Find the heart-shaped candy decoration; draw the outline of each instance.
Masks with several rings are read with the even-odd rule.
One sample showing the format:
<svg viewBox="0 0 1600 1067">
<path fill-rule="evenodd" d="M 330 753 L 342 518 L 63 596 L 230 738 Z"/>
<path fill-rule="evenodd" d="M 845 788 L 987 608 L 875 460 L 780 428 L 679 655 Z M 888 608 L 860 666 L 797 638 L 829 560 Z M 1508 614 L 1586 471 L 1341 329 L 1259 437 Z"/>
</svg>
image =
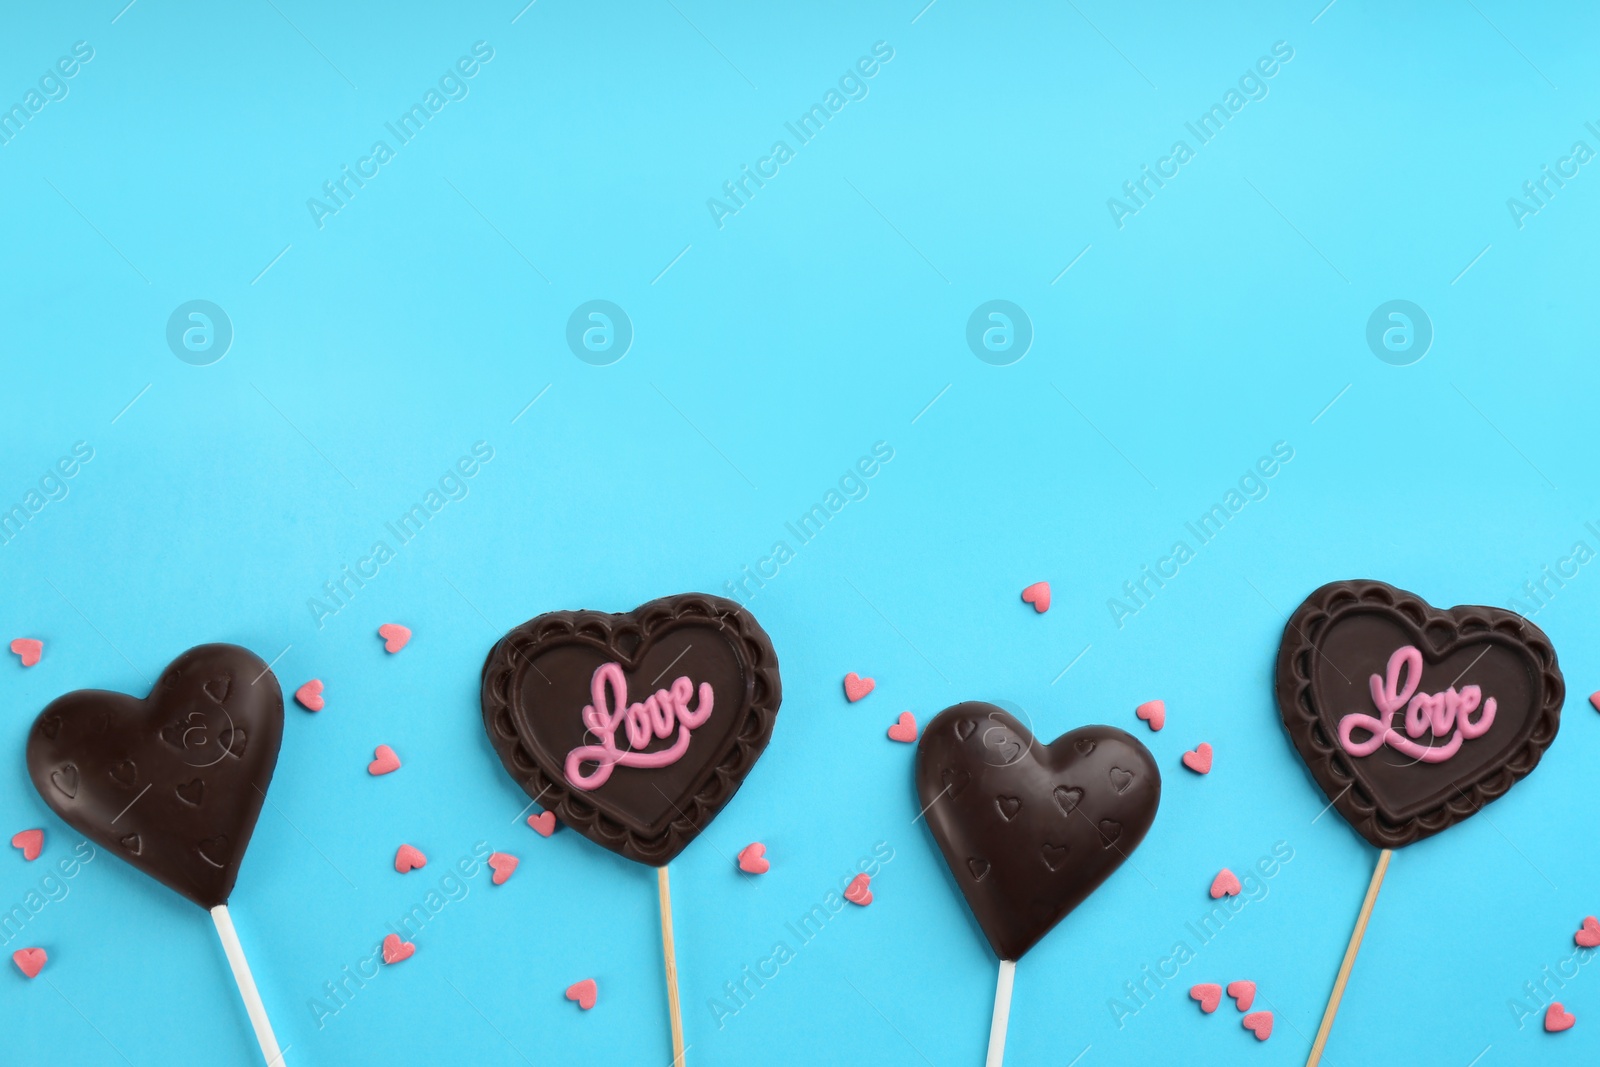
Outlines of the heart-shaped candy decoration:
<svg viewBox="0 0 1600 1067">
<path fill-rule="evenodd" d="M 1136 708 L 1136 717 L 1147 722 L 1152 731 L 1160 731 L 1165 725 L 1165 709 L 1163 700 L 1157 699 L 1143 703 Z"/>
<path fill-rule="evenodd" d="M 1253 981 L 1245 980 L 1237 980 L 1229 983 L 1227 990 L 1228 995 L 1235 1000 L 1237 1009 L 1242 1012 L 1247 1012 L 1252 1007 L 1256 993 L 1256 986 Z"/>
<path fill-rule="evenodd" d="M 844 679 L 844 689 L 849 702 L 856 702 L 872 692 L 875 688 L 875 681 L 872 677 L 862 678 L 855 672 L 848 672 Z"/>
<path fill-rule="evenodd" d="M 917 737 L 917 724 L 914 716 L 908 710 L 901 713 L 896 723 L 888 728 L 888 737 L 893 740 L 904 743 L 910 743 L 915 741 Z"/>
<path fill-rule="evenodd" d="M 43 842 L 43 829 L 31 829 L 19 832 L 11 838 L 11 845 L 21 850 L 25 861 L 32 862 L 41 854 Z"/>
<path fill-rule="evenodd" d="M 748 845 L 738 853 L 737 860 L 739 868 L 746 873 L 759 875 L 767 872 L 770 868 L 770 861 L 764 858 L 766 849 L 762 843 L 756 842 Z"/>
<path fill-rule="evenodd" d="M 1219 1005 L 1223 990 L 1219 984 L 1211 983 L 1193 985 L 1189 991 L 1190 998 L 1198 1001 L 1202 1011 L 1208 1014 L 1214 1012 Z"/>
<path fill-rule="evenodd" d="M 36 639 L 18 638 L 9 643 L 11 651 L 19 656 L 23 667 L 30 667 L 35 665 L 39 662 L 42 655 L 42 642 Z"/>
<path fill-rule="evenodd" d="M 408 844 L 402 844 L 397 850 L 394 863 L 396 871 L 403 874 L 426 866 L 426 857 L 421 851 Z"/>
<path fill-rule="evenodd" d="M 529 815 L 526 821 L 529 827 L 533 829 L 542 836 L 548 838 L 556 831 L 556 819 L 553 812 L 546 811 L 536 815 Z"/>
<path fill-rule="evenodd" d="M 509 775 L 533 798 L 597 844 L 642 863 L 663 867 L 702 831 L 736 792 L 769 741 L 782 694 L 777 661 L 770 640 L 751 614 L 730 599 L 686 593 L 653 601 L 623 615 L 570 610 L 542 615 L 510 631 L 491 651 L 483 671 L 481 698 L 486 732 Z"/>
<path fill-rule="evenodd" d="M 1110 726 L 1082 726 L 1044 746 L 1013 715 L 991 704 L 970 701 L 944 710 L 925 729 L 917 753 L 916 781 L 920 807 L 958 886 L 998 957 L 1016 961 L 1118 868 L 1142 841 L 1154 819 L 1160 799 L 1160 775 L 1151 753 L 1128 733 Z"/>
<path fill-rule="evenodd" d="M 1219 899 L 1225 896 L 1237 896 L 1241 891 L 1242 887 L 1238 878 L 1231 870 L 1224 868 L 1216 875 L 1210 888 L 1210 896 L 1214 899 Z"/>
<path fill-rule="evenodd" d="M 398 934 L 390 933 L 384 939 L 382 943 L 382 957 L 385 964 L 390 965 L 409 959 L 415 952 L 414 942 L 402 941 Z"/>
<path fill-rule="evenodd" d="M 1593 915 L 1585 918 L 1579 930 L 1574 937 L 1575 943 L 1581 947 L 1595 947 L 1600 946 L 1600 922 Z"/>
<path fill-rule="evenodd" d="M 1271 1011 L 1263 1011 L 1245 1015 L 1242 1021 L 1243 1027 L 1252 1032 L 1259 1041 L 1265 1041 L 1271 1036 L 1274 1018 Z"/>
<path fill-rule="evenodd" d="M 108 850 L 207 909 L 227 902 L 277 762 L 283 727 L 283 704 L 279 683 L 265 662 L 246 649 L 222 643 L 191 648 L 168 665 L 145 700 L 107 691 L 81 690 L 57 698 L 37 717 L 27 740 L 27 764 L 32 781 L 44 800 L 63 820 Z"/>
<path fill-rule="evenodd" d="M 1516 613 L 1489 607 L 1434 608 L 1415 595 L 1377 581 L 1343 581 L 1321 586 L 1297 609 L 1286 626 L 1277 661 L 1276 697 L 1289 736 L 1333 806 L 1375 847 L 1393 849 L 1430 836 L 1477 812 L 1533 769 L 1557 732 L 1565 687 L 1553 647 L 1540 629 Z"/>
<path fill-rule="evenodd" d="M 856 875 L 847 885 L 844 891 L 844 896 L 847 901 L 864 907 L 871 904 L 874 898 L 870 888 L 870 877 L 863 872 Z"/>
<path fill-rule="evenodd" d="M 1041 581 L 1032 584 L 1025 588 L 1021 595 L 1022 600 L 1033 605 L 1037 613 L 1043 613 L 1049 610 L 1051 602 L 1051 590 L 1048 582 Z"/>
<path fill-rule="evenodd" d="M 1571 1028 L 1576 1022 L 1575 1016 L 1565 1010 L 1561 1002 L 1553 1002 L 1547 1007 L 1544 1019 L 1544 1027 L 1547 1032 L 1560 1032 Z"/>
<path fill-rule="evenodd" d="M 588 1011 L 593 1008 L 597 999 L 597 982 L 593 979 L 586 979 L 575 983 L 567 988 L 565 992 L 566 999 L 576 1002 L 582 1010 Z"/>
<path fill-rule="evenodd" d="M 489 857 L 488 865 L 494 873 L 491 880 L 496 885 L 504 884 L 508 880 L 518 867 L 519 861 L 517 857 L 506 853 L 496 852 Z"/>
<path fill-rule="evenodd" d="M 378 630 L 379 635 L 384 639 L 386 652 L 394 654 L 403 649 L 408 643 L 412 636 L 412 630 L 400 624 L 387 623 L 380 626 Z"/>
<path fill-rule="evenodd" d="M 1202 775 L 1208 774 L 1212 767 L 1213 757 L 1212 746 L 1208 743 L 1203 742 L 1194 750 L 1184 752 L 1181 758 L 1183 764 L 1190 769 Z"/>
<path fill-rule="evenodd" d="M 318 679 L 312 679 L 304 684 L 295 691 L 295 699 L 310 711 L 317 712 L 325 708 L 325 699 L 322 695 L 325 685 Z"/>
<path fill-rule="evenodd" d="M 15 964 L 27 979 L 31 979 L 37 976 L 42 970 L 49 959 L 45 949 L 34 947 L 21 949 L 14 952 L 12 957 Z"/>
<path fill-rule="evenodd" d="M 373 760 L 369 762 L 368 769 L 370 775 L 377 776 L 386 775 L 398 769 L 402 766 L 400 759 L 392 748 L 384 743 L 375 747 Z"/>
</svg>

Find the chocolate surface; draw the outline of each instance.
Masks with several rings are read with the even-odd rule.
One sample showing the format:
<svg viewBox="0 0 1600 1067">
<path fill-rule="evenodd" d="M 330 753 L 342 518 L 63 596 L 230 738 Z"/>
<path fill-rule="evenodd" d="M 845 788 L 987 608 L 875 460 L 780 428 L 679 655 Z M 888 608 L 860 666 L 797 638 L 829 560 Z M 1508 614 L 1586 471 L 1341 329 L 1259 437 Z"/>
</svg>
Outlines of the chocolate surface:
<svg viewBox="0 0 1600 1067">
<path fill-rule="evenodd" d="M 596 843 L 641 863 L 664 866 L 695 838 L 736 792 L 769 741 L 782 695 L 775 649 L 753 615 L 731 600 L 698 593 L 657 599 L 625 614 L 565 610 L 542 615 L 512 630 L 494 646 L 483 668 L 481 697 L 485 729 L 506 770 L 535 801 Z M 706 685 L 712 697 L 710 716 L 692 727 L 666 717 L 664 727 L 637 744 L 622 721 L 609 730 L 594 730 L 597 672 L 615 663 L 627 690 L 622 702 L 613 688 L 600 688 L 602 709 L 623 718 L 624 704 L 639 722 L 660 721 L 675 683 L 694 693 L 692 718 L 703 708 Z M 607 768 L 594 751 L 608 736 L 622 759 Z M 573 760 L 578 749 L 592 757 Z M 650 709 L 630 710 L 650 700 Z"/>
<path fill-rule="evenodd" d="M 1277 659 L 1276 694 L 1284 725 L 1316 781 L 1342 815 L 1363 837 L 1379 848 L 1397 848 L 1436 833 L 1472 815 L 1531 771 L 1556 735 L 1565 688 L 1554 650 L 1542 630 L 1518 614 L 1490 607 L 1462 606 L 1440 611 L 1411 593 L 1377 581 L 1355 580 L 1326 584 L 1306 599 L 1287 623 Z"/>
<path fill-rule="evenodd" d="M 109 851 L 207 909 L 228 901 L 277 761 L 284 723 L 280 686 L 266 663 L 243 647 L 213 643 L 188 650 L 168 665 L 145 700 L 109 691 L 79 690 L 55 699 L 37 716 L 26 743 L 27 766 L 35 788 L 60 818 Z"/>
<path fill-rule="evenodd" d="M 1128 859 L 1153 823 L 1160 800 L 1160 775 L 1151 753 L 1130 734 L 1108 725 L 1076 728 L 1044 746 L 1011 714 L 989 703 L 967 702 L 945 709 L 927 725 L 917 749 L 916 786 L 926 822 L 971 910 L 998 957 L 1015 962 Z"/>
</svg>

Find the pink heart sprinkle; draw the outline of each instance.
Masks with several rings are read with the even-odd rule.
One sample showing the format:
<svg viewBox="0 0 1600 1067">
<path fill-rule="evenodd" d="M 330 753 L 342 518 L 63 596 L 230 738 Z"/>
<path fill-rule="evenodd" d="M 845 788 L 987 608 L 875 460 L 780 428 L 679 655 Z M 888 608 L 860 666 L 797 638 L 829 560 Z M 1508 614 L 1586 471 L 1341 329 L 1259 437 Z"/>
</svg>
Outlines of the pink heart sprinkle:
<svg viewBox="0 0 1600 1067">
<path fill-rule="evenodd" d="M 1237 877 L 1228 869 L 1224 868 L 1217 875 L 1211 884 L 1210 895 L 1213 899 L 1218 899 L 1224 896 L 1237 896 L 1241 890 L 1241 885 Z"/>
<path fill-rule="evenodd" d="M 586 1011 L 592 1009 L 596 1002 L 597 996 L 597 982 L 592 978 L 577 982 L 568 987 L 565 992 L 566 999 L 577 1002 L 581 1009 Z"/>
<path fill-rule="evenodd" d="M 494 872 L 492 879 L 493 884 L 500 885 L 506 882 L 516 870 L 519 864 L 518 858 L 510 854 L 495 852 L 489 857 L 488 865 Z"/>
<path fill-rule="evenodd" d="M 12 957 L 15 964 L 28 979 L 32 979 L 38 975 L 48 961 L 48 956 L 44 949 L 35 947 L 17 950 Z"/>
<path fill-rule="evenodd" d="M 1202 742 L 1195 750 L 1184 752 L 1181 758 L 1184 765 L 1193 771 L 1202 775 L 1208 774 L 1212 767 L 1213 754 L 1212 745 Z"/>
<path fill-rule="evenodd" d="M 1153 731 L 1160 731 L 1165 723 L 1165 714 L 1164 701 L 1158 699 L 1141 704 L 1136 710 L 1136 715 L 1139 719 L 1147 721 Z"/>
<path fill-rule="evenodd" d="M 1191 998 L 1199 1002 L 1202 1011 L 1207 1014 L 1214 1012 L 1219 1005 L 1223 990 L 1220 985 L 1213 983 L 1202 983 L 1191 987 L 1189 994 Z"/>
<path fill-rule="evenodd" d="M 1593 947 L 1600 946 L 1600 921 L 1593 916 L 1584 918 L 1581 928 L 1575 935 L 1574 939 L 1576 944 L 1582 947 Z"/>
<path fill-rule="evenodd" d="M 1242 1021 L 1244 1028 L 1253 1032 L 1258 1041 L 1265 1041 L 1270 1037 L 1273 1027 L 1273 1015 L 1269 1010 L 1246 1015 Z"/>
<path fill-rule="evenodd" d="M 31 829 L 19 832 L 11 838 L 11 844 L 21 850 L 25 861 L 31 862 L 41 854 L 43 842 L 43 829 Z"/>
<path fill-rule="evenodd" d="M 22 667 L 30 667 L 38 663 L 42 654 L 42 642 L 36 639 L 19 638 L 13 640 L 10 644 L 11 651 L 20 656 Z"/>
<path fill-rule="evenodd" d="M 1253 981 L 1245 980 L 1237 980 L 1230 983 L 1227 987 L 1227 994 L 1235 1000 L 1237 1009 L 1242 1012 L 1248 1011 L 1252 1007 L 1256 992 L 1256 986 Z"/>
<path fill-rule="evenodd" d="M 1036 612 L 1041 613 L 1048 611 L 1051 603 L 1051 590 L 1048 582 L 1041 581 L 1028 586 L 1023 591 L 1021 596 L 1022 600 L 1033 605 Z"/>
<path fill-rule="evenodd" d="M 1598 710 L 1600 710 L 1600 690 L 1590 695 L 1589 700 L 1592 706 L 1593 706 Z M 13 647 L 15 651 L 15 644 Z"/>
<path fill-rule="evenodd" d="M 414 943 L 407 941 L 403 942 L 397 934 L 391 933 L 384 938 L 382 945 L 382 956 L 386 965 L 391 965 L 408 959 L 416 952 Z"/>
<path fill-rule="evenodd" d="M 770 868 L 770 862 L 764 858 L 765 846 L 759 841 L 748 845 L 738 853 L 737 859 L 739 868 L 747 873 L 757 875 L 766 873 Z"/>
<path fill-rule="evenodd" d="M 392 655 L 403 649 L 411 639 L 412 631 L 408 628 L 399 624 L 387 623 L 380 626 L 378 630 L 379 635 L 385 639 L 385 650 Z"/>
<path fill-rule="evenodd" d="M 379 744 L 375 750 L 375 759 L 367 765 L 369 773 L 375 776 L 388 774 L 400 768 L 401 762 L 397 755 L 390 746 Z"/>
<path fill-rule="evenodd" d="M 871 904 L 873 900 L 873 895 L 870 890 L 870 878 L 864 873 L 860 873 L 851 880 L 844 892 L 845 899 L 863 907 Z"/>
<path fill-rule="evenodd" d="M 1560 1032 L 1571 1028 L 1576 1021 L 1574 1015 L 1565 1011 L 1561 1002 L 1553 1002 L 1547 1008 L 1544 1019 L 1544 1026 L 1547 1032 Z"/>
<path fill-rule="evenodd" d="M 325 701 L 322 695 L 324 684 L 319 679 L 312 679 L 304 684 L 295 691 L 295 699 L 310 711 L 317 712 L 325 708 Z"/>
<path fill-rule="evenodd" d="M 550 837 L 555 831 L 557 825 L 554 813 L 546 811 L 537 815 L 530 815 L 526 820 L 528 826 L 546 838 Z"/>
<path fill-rule="evenodd" d="M 857 702 L 875 689 L 875 680 L 870 677 L 863 679 L 855 672 L 848 672 L 844 680 L 844 687 L 848 702 Z"/>
<path fill-rule="evenodd" d="M 916 719 L 910 712 L 906 711 L 901 713 L 897 722 L 887 729 L 888 737 L 896 742 L 910 743 L 916 741 L 918 730 Z"/>
<path fill-rule="evenodd" d="M 394 863 L 396 871 L 403 874 L 415 869 L 425 867 L 427 862 L 425 855 L 419 850 L 408 844 L 402 844 L 397 850 Z"/>
</svg>

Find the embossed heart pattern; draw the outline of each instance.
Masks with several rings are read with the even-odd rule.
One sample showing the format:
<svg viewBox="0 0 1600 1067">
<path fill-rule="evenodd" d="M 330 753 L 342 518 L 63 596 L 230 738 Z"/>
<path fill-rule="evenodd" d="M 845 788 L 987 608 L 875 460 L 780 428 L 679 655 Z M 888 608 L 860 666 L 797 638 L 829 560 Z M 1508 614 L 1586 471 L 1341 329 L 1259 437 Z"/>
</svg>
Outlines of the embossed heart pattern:
<svg viewBox="0 0 1600 1067">
<path fill-rule="evenodd" d="M 1111 726 L 1087 726 L 1072 730 L 1045 746 L 1009 712 L 986 702 L 967 702 L 945 709 L 929 723 L 918 746 L 915 775 L 918 798 L 928 826 L 976 920 L 1000 960 L 1016 961 L 1128 859 L 1153 823 L 1160 801 L 1161 779 L 1152 754 L 1130 734 Z"/>
</svg>

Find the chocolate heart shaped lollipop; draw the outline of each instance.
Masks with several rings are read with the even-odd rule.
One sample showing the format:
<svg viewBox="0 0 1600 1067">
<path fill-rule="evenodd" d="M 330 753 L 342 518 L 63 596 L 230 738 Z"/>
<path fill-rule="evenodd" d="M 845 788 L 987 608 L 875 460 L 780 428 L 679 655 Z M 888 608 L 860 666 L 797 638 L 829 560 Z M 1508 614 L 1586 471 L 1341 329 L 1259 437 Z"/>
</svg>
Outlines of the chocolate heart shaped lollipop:
<svg viewBox="0 0 1600 1067">
<path fill-rule="evenodd" d="M 25 748 L 29 773 L 39 794 L 64 821 L 118 856 L 207 909 L 227 902 L 275 768 L 284 724 L 280 685 L 266 663 L 243 647 L 213 643 L 188 650 L 169 664 L 145 699 L 99 690 L 77 690 L 52 701 L 35 720 Z"/>
<path fill-rule="evenodd" d="M 1543 631 L 1520 615 L 1493 607 L 1460 606 L 1440 611 L 1415 595 L 1375 580 L 1328 583 L 1312 593 L 1290 618 L 1278 653 L 1276 692 L 1285 727 L 1316 781 L 1345 819 L 1375 847 L 1396 848 L 1430 836 L 1477 812 L 1532 770 L 1556 735 L 1565 686 L 1554 651 Z"/>
<path fill-rule="evenodd" d="M 917 749 L 916 786 L 926 821 L 976 919 L 1000 960 L 1016 961 L 1116 870 L 1140 844 L 1154 819 L 1160 799 L 1160 774 L 1151 753 L 1130 734 L 1110 726 L 1082 726 L 1043 746 L 1012 714 L 986 702 L 966 702 L 943 710 L 927 727 Z"/>
<path fill-rule="evenodd" d="M 623 615 L 569 610 L 542 615 L 510 631 L 492 650 L 483 669 L 481 699 L 486 732 L 507 771 L 533 799 L 593 841 L 633 860 L 663 867 L 695 838 L 736 792 L 769 741 L 781 698 L 777 658 L 769 639 L 751 614 L 733 601 L 709 595 L 685 594 L 655 600 Z"/>
</svg>

